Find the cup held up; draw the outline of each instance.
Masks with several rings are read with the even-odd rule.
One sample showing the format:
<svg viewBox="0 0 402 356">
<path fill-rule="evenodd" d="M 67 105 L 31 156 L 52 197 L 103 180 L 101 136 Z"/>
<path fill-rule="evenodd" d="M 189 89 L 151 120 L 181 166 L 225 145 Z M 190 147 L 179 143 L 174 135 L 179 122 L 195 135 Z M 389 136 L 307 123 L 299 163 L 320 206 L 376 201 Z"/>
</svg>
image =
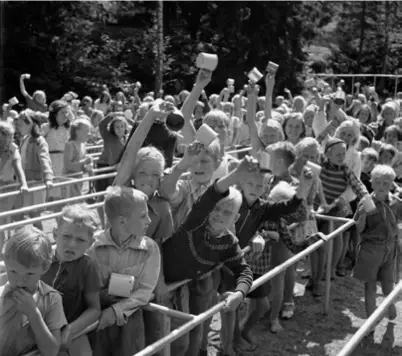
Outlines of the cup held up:
<svg viewBox="0 0 402 356">
<path fill-rule="evenodd" d="M 206 124 L 202 124 L 200 128 L 197 130 L 196 135 L 196 140 L 203 144 L 205 146 L 203 147 L 208 147 L 218 136 L 218 135 L 210 126 Z"/>
<path fill-rule="evenodd" d="M 200 53 L 197 58 L 196 61 L 196 66 L 201 69 L 205 69 L 210 71 L 214 71 L 216 68 L 218 64 L 218 57 L 216 54 Z"/>
</svg>

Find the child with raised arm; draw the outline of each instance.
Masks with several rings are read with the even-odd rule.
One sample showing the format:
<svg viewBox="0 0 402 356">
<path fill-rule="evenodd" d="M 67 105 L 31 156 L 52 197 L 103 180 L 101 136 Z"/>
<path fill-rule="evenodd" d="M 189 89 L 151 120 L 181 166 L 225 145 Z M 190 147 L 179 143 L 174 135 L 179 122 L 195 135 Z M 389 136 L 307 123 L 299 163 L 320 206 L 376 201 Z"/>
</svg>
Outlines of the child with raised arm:
<svg viewBox="0 0 402 356">
<path fill-rule="evenodd" d="M 367 317 L 371 315 L 376 308 L 376 290 L 377 282 L 381 283 L 382 291 L 385 296 L 389 294 L 393 289 L 398 238 L 398 228 L 397 224 L 401 217 L 401 211 L 402 203 L 400 199 L 390 193 L 394 183 L 395 173 L 391 167 L 384 165 L 378 165 L 371 171 L 371 183 L 373 190 L 372 197 L 375 204 L 375 209 L 370 212 L 366 212 L 361 202 L 354 217 L 357 222 L 357 227 L 360 232 L 362 240 L 353 274 L 354 277 L 364 282 L 365 292 L 365 301 Z M 395 305 L 391 304 L 388 310 L 388 316 L 391 320 L 397 318 L 397 313 Z"/>
<path fill-rule="evenodd" d="M 108 188 L 105 198 L 105 212 L 110 228 L 97 234 L 95 242 L 88 251 L 88 255 L 98 263 L 101 277 L 101 290 L 100 297 L 102 312 L 97 330 L 89 336 L 94 355 L 132 356 L 145 347 L 145 335 L 142 311 L 140 307 L 148 303 L 158 280 L 160 269 L 160 255 L 157 243 L 145 235 L 150 223 L 147 204 L 148 197 L 141 191 L 126 187 L 113 186 Z M 111 280 L 117 276 L 115 274 L 134 277 L 134 281 L 129 297 L 116 297 L 108 291 Z"/>
<path fill-rule="evenodd" d="M 31 75 L 29 74 L 23 74 L 20 78 L 20 90 L 26 101 L 27 107 L 29 109 L 34 110 L 32 111 L 46 112 L 48 111 L 48 107 L 46 103 L 46 95 L 44 91 L 40 90 L 38 90 L 34 92 L 32 98 L 31 95 L 26 91 L 24 80 L 26 79 L 30 79 Z"/>
<path fill-rule="evenodd" d="M 52 260 L 53 254 L 51 240 L 39 230 L 33 227 L 27 226 L 16 231 L 14 235 L 7 241 L 5 248 L 5 263 L 8 281 L 4 286 L 0 287 L 0 348 L 2 356 L 10 356 L 23 355 L 30 352 L 32 356 L 57 356 L 59 351 L 61 330 L 67 323 L 63 310 L 62 297 L 58 292 L 40 280 L 41 276 L 45 274 L 49 268 Z"/>
<path fill-rule="evenodd" d="M 55 255 L 48 271 L 40 279 L 50 285 L 63 295 L 63 305 L 68 324 L 62 331 L 61 340 L 61 350 L 66 351 L 69 355 L 86 356 L 92 356 L 92 351 L 86 334 L 72 341 L 73 336 L 77 334 L 96 321 L 100 315 L 100 303 L 99 299 L 100 281 L 98 267 L 95 261 L 85 254 L 93 242 L 93 237 L 98 225 L 98 219 L 95 211 L 89 208 L 84 204 L 77 204 L 64 207 L 58 220 L 58 226 L 53 232 L 56 243 Z"/>
</svg>

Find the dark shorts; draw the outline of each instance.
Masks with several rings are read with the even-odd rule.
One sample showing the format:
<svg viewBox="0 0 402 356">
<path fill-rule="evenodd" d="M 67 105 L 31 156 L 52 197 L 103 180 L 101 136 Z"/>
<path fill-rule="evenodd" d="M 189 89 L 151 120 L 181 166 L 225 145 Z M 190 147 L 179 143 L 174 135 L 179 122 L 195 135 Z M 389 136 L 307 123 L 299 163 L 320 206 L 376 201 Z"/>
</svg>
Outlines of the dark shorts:
<svg viewBox="0 0 402 356">
<path fill-rule="evenodd" d="M 247 298 L 254 299 L 260 299 L 269 296 L 271 290 L 271 286 L 270 281 L 268 281 L 247 295 Z M 256 280 L 262 276 L 263 275 L 255 274 L 254 272 L 253 276 L 253 280 Z"/>
<path fill-rule="evenodd" d="M 113 183 L 114 178 L 112 177 L 110 178 L 108 178 L 97 180 L 94 181 L 94 184 L 96 192 L 106 191 L 107 187 L 112 185 Z M 103 168 L 110 167 L 109 165 L 105 164 L 97 164 L 97 168 L 99 169 Z M 116 170 L 110 170 L 110 171 L 97 174 L 98 175 L 106 174 L 107 173 L 111 173 L 115 171 Z"/>
</svg>

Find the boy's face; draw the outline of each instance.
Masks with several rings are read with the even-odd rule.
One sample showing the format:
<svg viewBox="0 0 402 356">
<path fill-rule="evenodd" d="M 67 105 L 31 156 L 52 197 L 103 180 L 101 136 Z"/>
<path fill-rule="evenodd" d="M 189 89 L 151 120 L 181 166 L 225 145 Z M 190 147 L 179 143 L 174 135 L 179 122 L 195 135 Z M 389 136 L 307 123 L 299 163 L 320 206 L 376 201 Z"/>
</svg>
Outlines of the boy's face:
<svg viewBox="0 0 402 356">
<path fill-rule="evenodd" d="M 159 187 L 161 177 L 163 176 L 163 163 L 155 159 L 147 159 L 139 164 L 136 169 L 134 175 L 135 188 L 143 192 L 148 196 L 152 196 Z"/>
<path fill-rule="evenodd" d="M 14 260 L 5 259 L 5 265 L 9 283 L 12 289 L 16 289 L 21 288 L 32 294 L 36 293 L 38 282 L 42 276 L 47 272 L 48 268 L 44 268 L 43 266 L 31 267 L 27 267 Z"/>
<path fill-rule="evenodd" d="M 136 203 L 133 207 L 131 215 L 126 217 L 122 217 L 124 224 L 124 228 L 127 233 L 137 236 L 145 236 L 148 228 L 151 222 L 151 220 L 148 214 L 148 207 L 146 201 L 141 201 L 143 202 Z"/>
<path fill-rule="evenodd" d="M 305 111 L 304 116 L 304 121 L 306 125 L 306 126 L 311 127 L 312 125 L 315 113 L 313 111 L 309 110 L 310 111 Z"/>
<path fill-rule="evenodd" d="M 208 220 L 209 227 L 211 232 L 218 235 L 226 229 L 230 229 L 238 218 L 238 207 L 236 208 L 236 204 L 232 201 L 224 200 L 219 202 L 218 202 L 213 210 L 209 215 Z"/>
<path fill-rule="evenodd" d="M 363 156 L 362 159 L 362 171 L 366 173 L 369 173 L 373 169 L 376 162 L 374 159 L 367 156 Z"/>
<path fill-rule="evenodd" d="M 313 162 L 317 162 L 319 155 L 318 149 L 314 146 L 312 146 L 304 148 L 301 155 L 303 160 L 306 164 L 307 161 Z"/>
<path fill-rule="evenodd" d="M 383 164 L 391 164 L 392 161 L 394 157 L 393 156 L 391 152 L 385 151 L 380 155 L 380 163 Z"/>
<path fill-rule="evenodd" d="M 265 145 L 268 145 L 273 144 L 279 142 L 280 138 L 280 133 L 279 135 L 278 129 L 271 127 L 265 127 L 261 132 L 261 139 Z"/>
<path fill-rule="evenodd" d="M 286 165 L 284 160 L 282 156 L 274 152 L 273 152 L 269 154 L 271 155 L 270 167 L 271 171 L 274 176 L 282 176 L 287 172 L 289 167 Z"/>
<path fill-rule="evenodd" d="M 257 199 L 261 197 L 264 191 L 264 175 L 259 173 L 256 173 L 249 176 L 246 181 L 241 183 L 241 187 L 245 198 L 247 202 L 249 205 L 254 203 Z"/>
<path fill-rule="evenodd" d="M 195 156 L 190 168 L 191 174 L 192 172 L 192 177 L 196 182 L 200 184 L 204 184 L 210 182 L 212 178 L 213 173 L 218 167 L 217 161 L 210 155 L 207 152 L 203 151 L 196 158 Z"/>
<path fill-rule="evenodd" d="M 54 229 L 53 233 L 56 241 L 56 247 L 57 255 L 58 259 L 62 262 L 68 262 L 76 260 L 84 255 L 84 254 L 90 246 L 92 242 L 92 237 L 87 227 L 72 222 L 62 221 L 57 229 Z"/>
<path fill-rule="evenodd" d="M 326 155 L 330 162 L 336 165 L 340 165 L 344 162 L 346 155 L 346 145 L 344 144 L 337 144 L 333 146 L 326 152 Z"/>
<path fill-rule="evenodd" d="M 380 177 L 376 177 L 371 179 L 371 185 L 375 194 L 377 198 L 382 199 L 386 198 L 388 195 L 393 185 L 393 181 L 394 180 L 389 177 L 384 176 Z"/>
<path fill-rule="evenodd" d="M 386 143 L 393 145 L 398 141 L 398 136 L 397 132 L 393 131 L 388 131 L 384 138 Z"/>
</svg>

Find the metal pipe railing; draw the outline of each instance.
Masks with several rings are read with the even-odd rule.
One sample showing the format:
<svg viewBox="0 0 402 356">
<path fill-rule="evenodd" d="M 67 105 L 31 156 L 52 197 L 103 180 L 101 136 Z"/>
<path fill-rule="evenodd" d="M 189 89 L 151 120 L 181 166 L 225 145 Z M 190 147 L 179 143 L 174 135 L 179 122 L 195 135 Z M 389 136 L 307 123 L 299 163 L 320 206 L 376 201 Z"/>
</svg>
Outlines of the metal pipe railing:
<svg viewBox="0 0 402 356">
<path fill-rule="evenodd" d="M 400 293 L 402 293 L 402 279 L 395 287 L 392 292 L 388 295 L 376 309 L 373 313 L 364 323 L 359 329 L 352 337 L 343 348 L 336 356 L 347 356 L 351 354 L 363 339 L 373 328 L 377 324 L 380 319 L 385 313 L 390 305 L 394 303 Z"/>
</svg>

